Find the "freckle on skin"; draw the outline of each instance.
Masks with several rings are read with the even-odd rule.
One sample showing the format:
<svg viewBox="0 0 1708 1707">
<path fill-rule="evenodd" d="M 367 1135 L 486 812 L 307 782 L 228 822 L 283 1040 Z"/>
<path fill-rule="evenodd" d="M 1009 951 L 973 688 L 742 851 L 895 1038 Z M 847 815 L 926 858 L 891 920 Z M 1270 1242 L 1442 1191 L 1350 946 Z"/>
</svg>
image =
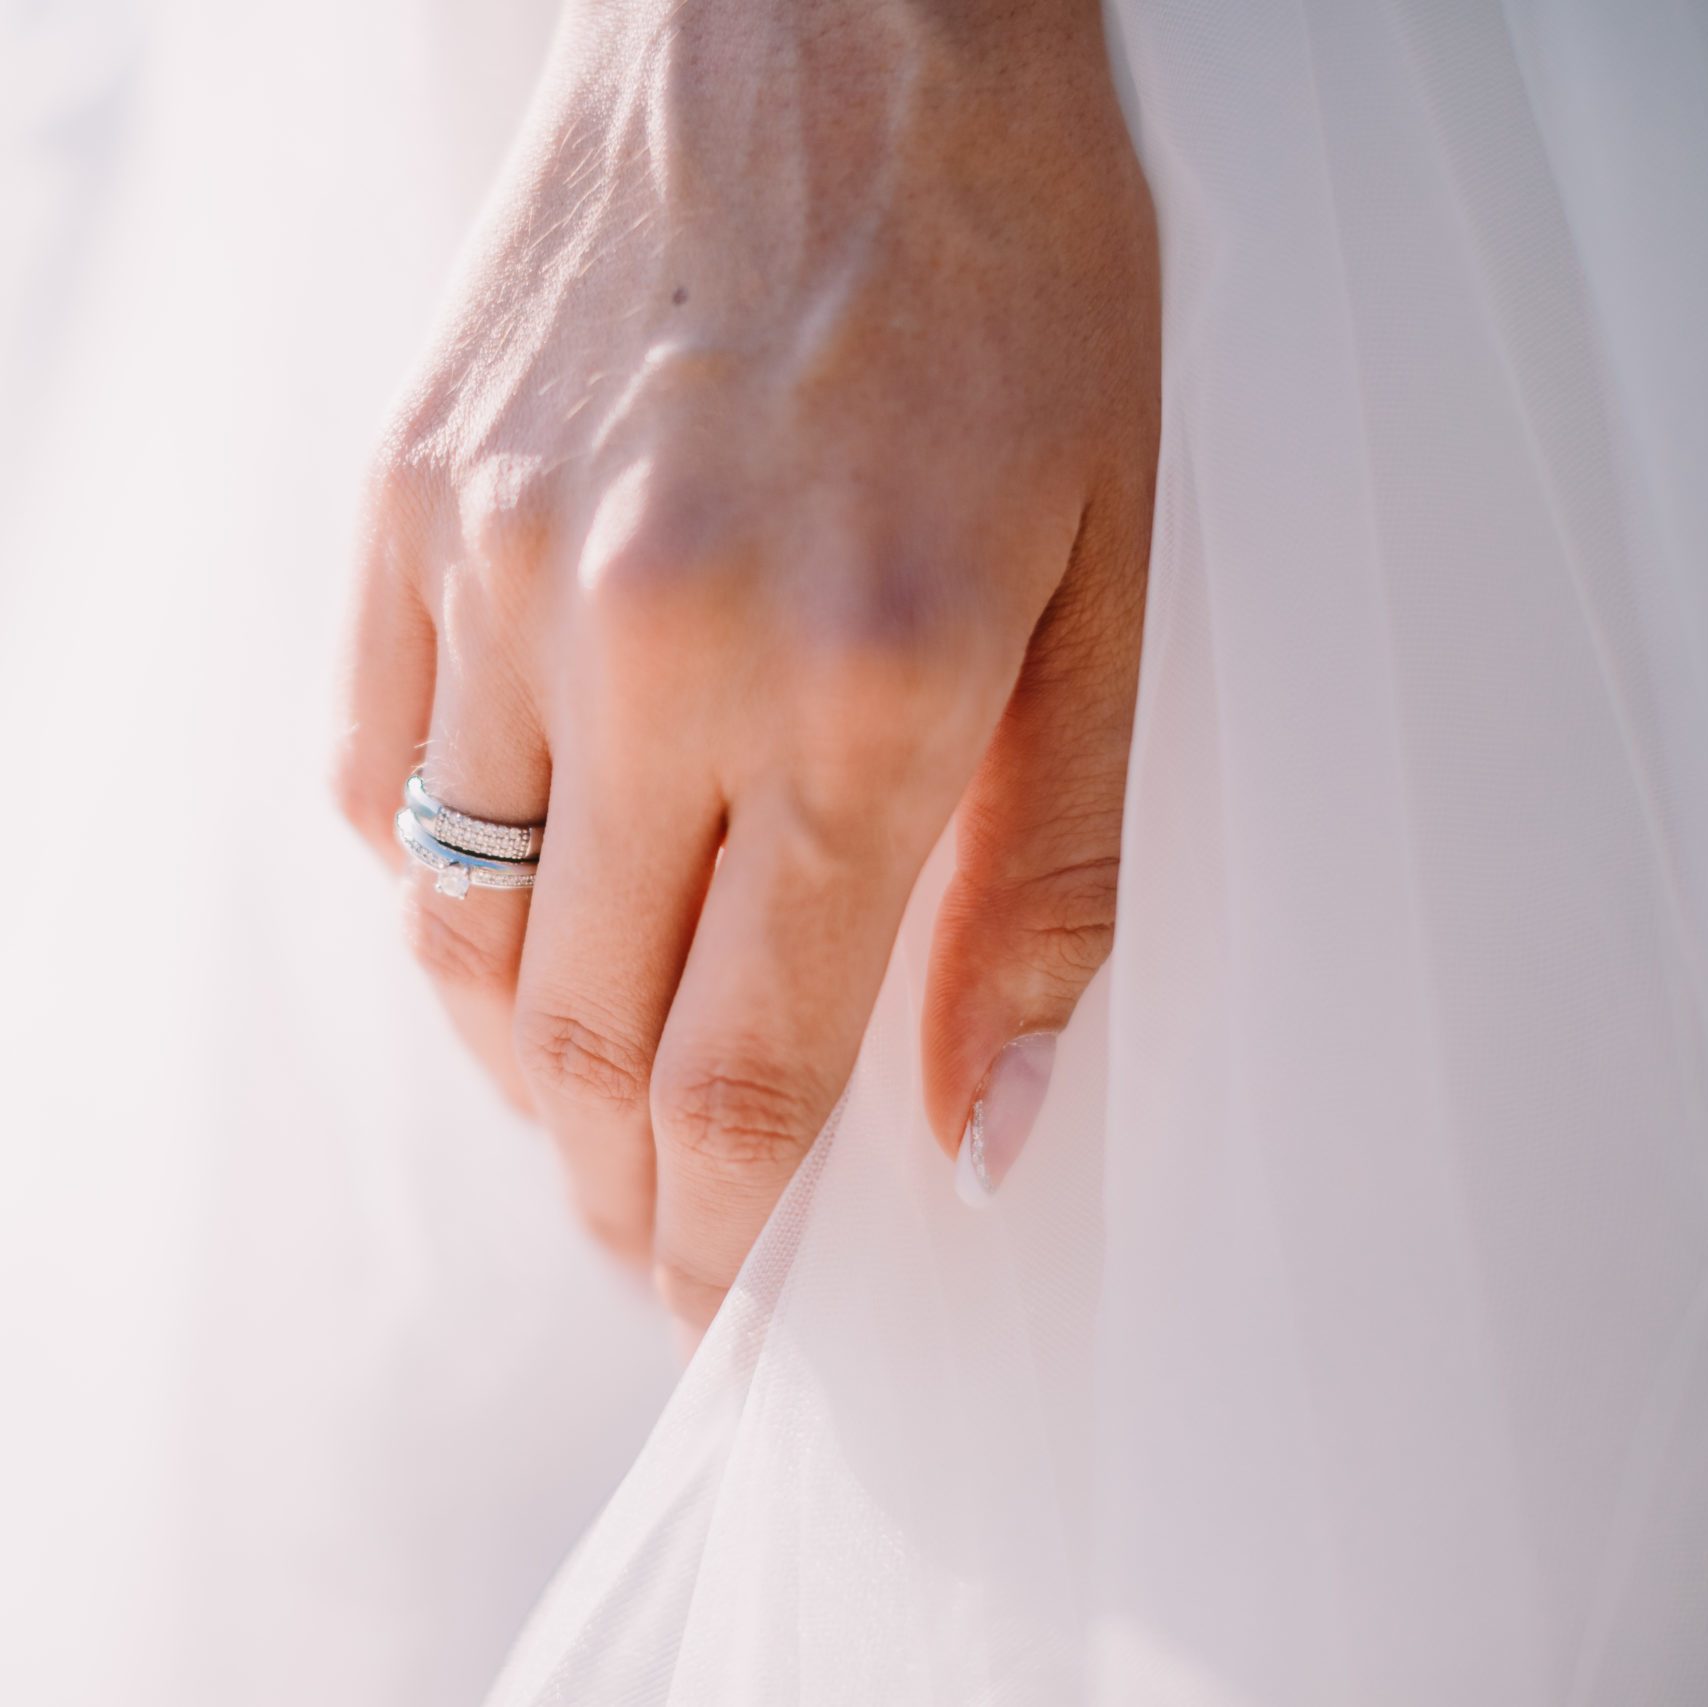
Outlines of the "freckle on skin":
<svg viewBox="0 0 1708 1707">
<path fill-rule="evenodd" d="M 672 300 L 673 304 L 680 306 L 688 300 L 688 292 L 684 286 L 678 286 L 673 293 Z"/>
</svg>

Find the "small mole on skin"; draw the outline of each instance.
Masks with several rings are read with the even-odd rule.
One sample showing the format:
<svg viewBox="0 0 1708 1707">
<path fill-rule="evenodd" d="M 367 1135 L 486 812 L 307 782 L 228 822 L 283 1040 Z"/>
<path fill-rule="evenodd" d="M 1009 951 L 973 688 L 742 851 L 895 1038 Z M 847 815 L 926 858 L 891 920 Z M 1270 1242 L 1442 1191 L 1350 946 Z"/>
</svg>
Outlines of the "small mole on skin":
<svg viewBox="0 0 1708 1707">
<path fill-rule="evenodd" d="M 684 286 L 678 286 L 672 296 L 672 303 L 679 306 L 688 301 L 688 292 Z"/>
</svg>

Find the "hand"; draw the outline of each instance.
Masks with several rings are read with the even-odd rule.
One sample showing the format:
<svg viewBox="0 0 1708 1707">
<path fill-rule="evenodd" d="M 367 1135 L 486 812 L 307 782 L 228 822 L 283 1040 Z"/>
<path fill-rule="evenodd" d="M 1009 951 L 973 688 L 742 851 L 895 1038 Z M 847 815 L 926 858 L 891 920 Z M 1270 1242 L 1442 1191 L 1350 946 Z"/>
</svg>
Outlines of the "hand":
<svg viewBox="0 0 1708 1707">
<path fill-rule="evenodd" d="M 937 926 L 924 1040 L 928 1117 L 953 1156 L 976 1100 L 993 1185 L 1031 1126 L 1051 1045 L 1111 942 L 1127 752 L 1134 704 L 1157 426 L 1156 261 L 1151 207 L 1110 85 L 1097 12 L 1089 0 L 642 0 L 586 4 L 570 11 L 538 102 L 440 341 L 380 457 L 359 601 L 341 789 L 349 816 L 392 858 L 390 818 L 424 742 L 428 787 L 462 810 L 501 821 L 549 820 L 536 891 L 450 900 L 419 878 L 408 887 L 408 931 L 461 1031 L 508 1093 L 556 1134 L 587 1222 L 616 1251 L 654 1264 L 668 1303 L 690 1322 L 707 1319 L 848 1078 L 914 878 L 957 805 L 957 870 Z"/>
</svg>

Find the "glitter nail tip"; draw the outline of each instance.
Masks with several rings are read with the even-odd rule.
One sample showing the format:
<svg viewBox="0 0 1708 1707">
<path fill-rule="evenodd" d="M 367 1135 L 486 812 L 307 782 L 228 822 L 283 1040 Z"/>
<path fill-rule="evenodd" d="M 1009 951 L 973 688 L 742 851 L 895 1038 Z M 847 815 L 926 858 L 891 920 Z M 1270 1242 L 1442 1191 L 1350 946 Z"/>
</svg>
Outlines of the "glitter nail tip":
<svg viewBox="0 0 1708 1707">
<path fill-rule="evenodd" d="M 972 1116 L 963 1135 L 955 1167 L 955 1190 L 961 1201 L 971 1208 L 983 1208 L 990 1202 L 993 1192 L 987 1169 L 983 1125 L 983 1099 L 975 1103 Z"/>
</svg>

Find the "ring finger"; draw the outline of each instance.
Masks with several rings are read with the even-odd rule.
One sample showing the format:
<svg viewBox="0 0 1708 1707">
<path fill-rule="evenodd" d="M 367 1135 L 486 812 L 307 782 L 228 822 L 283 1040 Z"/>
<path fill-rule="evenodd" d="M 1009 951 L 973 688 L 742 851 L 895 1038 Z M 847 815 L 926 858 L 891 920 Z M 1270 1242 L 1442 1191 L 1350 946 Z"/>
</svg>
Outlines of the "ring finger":
<svg viewBox="0 0 1708 1707">
<path fill-rule="evenodd" d="M 429 973 L 456 1030 L 517 1107 L 532 1112 L 532 1102 L 516 1061 L 512 1033 L 517 978 L 529 909 L 528 890 L 471 889 L 461 899 L 437 889 L 433 872 L 411 864 L 404 901 L 404 926 L 414 954 Z M 512 676 L 483 671 L 478 691 L 459 649 L 441 646 L 423 780 L 428 791 L 460 813 L 505 824 L 530 824 L 544 819 L 551 778 L 551 758 L 525 690 Z"/>
</svg>

